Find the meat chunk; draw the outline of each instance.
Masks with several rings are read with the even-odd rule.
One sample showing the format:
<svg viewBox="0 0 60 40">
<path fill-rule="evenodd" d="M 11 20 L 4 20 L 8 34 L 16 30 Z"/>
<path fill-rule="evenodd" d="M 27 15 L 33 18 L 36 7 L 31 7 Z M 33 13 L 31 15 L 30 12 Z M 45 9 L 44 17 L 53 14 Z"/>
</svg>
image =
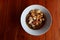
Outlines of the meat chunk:
<svg viewBox="0 0 60 40">
<path fill-rule="evenodd" d="M 41 13 L 40 9 L 39 11 L 38 9 L 36 13 Z"/>
<path fill-rule="evenodd" d="M 33 21 L 33 18 L 31 17 L 29 17 L 29 23 L 30 25 Z"/>
</svg>

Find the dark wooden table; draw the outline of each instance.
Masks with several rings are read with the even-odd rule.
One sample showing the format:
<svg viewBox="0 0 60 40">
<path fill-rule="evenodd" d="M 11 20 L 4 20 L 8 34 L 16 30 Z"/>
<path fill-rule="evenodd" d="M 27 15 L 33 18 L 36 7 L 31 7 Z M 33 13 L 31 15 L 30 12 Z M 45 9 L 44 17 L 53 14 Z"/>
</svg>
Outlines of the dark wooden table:
<svg viewBox="0 0 60 40">
<path fill-rule="evenodd" d="M 60 40 L 60 0 L 0 0 L 0 40 Z M 37 36 L 32 36 L 28 34 L 23 30 L 21 25 L 20 22 L 20 18 L 22 11 L 28 6 L 33 4 L 37 4 L 45 6 L 51 13 L 52 17 L 52 22 L 53 20 L 50 30 L 48 32 L 40 36 L 39 36 L 35 37 Z"/>
</svg>

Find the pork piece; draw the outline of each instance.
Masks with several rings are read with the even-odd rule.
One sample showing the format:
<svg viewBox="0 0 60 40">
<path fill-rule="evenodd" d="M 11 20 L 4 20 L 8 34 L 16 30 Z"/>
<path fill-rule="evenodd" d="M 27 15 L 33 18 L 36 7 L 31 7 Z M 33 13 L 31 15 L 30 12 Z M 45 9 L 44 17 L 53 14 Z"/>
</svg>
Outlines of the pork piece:
<svg viewBox="0 0 60 40">
<path fill-rule="evenodd" d="M 34 29 L 35 27 L 35 25 L 31 23 L 31 25 Z"/>
<path fill-rule="evenodd" d="M 31 23 L 35 25 L 35 26 L 39 24 L 39 21 L 35 20 Z"/>
<path fill-rule="evenodd" d="M 34 17 L 36 15 L 33 13 L 30 14 Z"/>
<path fill-rule="evenodd" d="M 29 23 L 30 25 L 33 21 L 33 18 L 31 17 L 29 17 Z"/>
<path fill-rule="evenodd" d="M 36 10 L 36 13 L 41 13 L 41 11 L 40 10 Z"/>
<path fill-rule="evenodd" d="M 39 20 L 42 21 L 42 19 Z"/>
<path fill-rule="evenodd" d="M 43 21 L 46 21 L 44 20 L 46 19 L 42 18 Z"/>
<path fill-rule="evenodd" d="M 32 16 L 35 16 L 35 10 L 31 10 L 31 12 L 30 12 Z"/>
<path fill-rule="evenodd" d="M 41 11 L 41 16 L 43 16 L 43 13 Z"/>
<path fill-rule="evenodd" d="M 36 20 L 36 24 L 34 25 L 39 25 L 39 21 Z"/>
<path fill-rule="evenodd" d="M 40 15 L 37 15 L 37 20 L 41 18 Z"/>
<path fill-rule="evenodd" d="M 35 13 L 35 10 L 32 10 L 29 12 L 34 13 Z"/>
<path fill-rule="evenodd" d="M 35 21 L 37 19 L 35 15 L 33 18 Z"/>
<path fill-rule="evenodd" d="M 42 23 L 42 19 L 41 18 L 39 23 L 41 24 Z"/>
</svg>

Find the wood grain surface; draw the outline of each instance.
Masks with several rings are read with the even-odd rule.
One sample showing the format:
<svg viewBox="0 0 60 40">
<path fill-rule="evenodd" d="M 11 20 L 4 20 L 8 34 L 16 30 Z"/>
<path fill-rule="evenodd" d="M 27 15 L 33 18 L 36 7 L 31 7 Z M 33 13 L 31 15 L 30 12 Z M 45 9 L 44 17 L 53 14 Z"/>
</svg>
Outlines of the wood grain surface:
<svg viewBox="0 0 60 40">
<path fill-rule="evenodd" d="M 60 40 L 60 0 L 0 0 L 0 40 Z M 52 16 L 52 24 L 50 30 L 46 33 L 40 36 L 33 36 L 28 34 L 23 30 L 21 25 L 20 22 L 20 18 L 22 11 L 28 6 L 33 4 L 37 4 L 45 6 L 50 12 Z"/>
</svg>

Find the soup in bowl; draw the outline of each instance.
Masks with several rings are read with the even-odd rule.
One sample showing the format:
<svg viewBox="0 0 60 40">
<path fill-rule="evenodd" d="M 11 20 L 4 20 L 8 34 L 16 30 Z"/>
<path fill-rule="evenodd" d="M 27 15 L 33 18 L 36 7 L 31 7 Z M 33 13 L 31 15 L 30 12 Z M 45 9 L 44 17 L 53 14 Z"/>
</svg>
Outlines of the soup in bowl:
<svg viewBox="0 0 60 40">
<path fill-rule="evenodd" d="M 25 9 L 22 13 L 21 17 L 20 21 L 21 19 L 21 23 L 22 27 L 25 31 L 26 32 L 31 35 L 33 35 L 37 36 L 41 35 L 45 33 L 50 29 L 52 22 L 52 18 L 50 13 L 47 8 L 43 7 L 45 6 L 37 5 L 32 5 L 30 6 L 29 6 L 26 8 Z"/>
<path fill-rule="evenodd" d="M 35 9 L 31 10 L 27 15 L 26 18 L 26 22 L 29 28 L 36 30 L 42 28 L 45 23 L 46 19 L 45 15 L 44 14 L 41 10 L 37 9 Z"/>
</svg>

